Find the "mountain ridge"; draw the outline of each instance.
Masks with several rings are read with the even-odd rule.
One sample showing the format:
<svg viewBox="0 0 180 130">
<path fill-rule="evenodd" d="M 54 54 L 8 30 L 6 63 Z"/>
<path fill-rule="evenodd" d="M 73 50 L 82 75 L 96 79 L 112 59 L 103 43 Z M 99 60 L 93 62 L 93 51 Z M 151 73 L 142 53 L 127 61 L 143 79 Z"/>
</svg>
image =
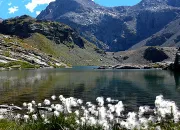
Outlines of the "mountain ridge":
<svg viewBox="0 0 180 130">
<path fill-rule="evenodd" d="M 137 5 L 131 6 L 107 7 L 103 7 L 91 1 L 85 0 L 85 2 L 80 2 L 83 0 L 57 0 L 54 2 L 50 3 L 48 7 L 37 16 L 38 19 L 55 21 L 62 22 L 69 25 L 77 30 L 80 34 L 91 42 L 92 42 L 96 45 L 109 51 L 119 51 L 128 49 L 134 45 L 156 33 L 172 21 L 176 19 L 180 14 L 180 2 L 177 0 L 152 0 L 154 1 L 147 0 L 143 0 L 139 3 Z M 63 8 L 59 8 L 63 6 Z"/>
<path fill-rule="evenodd" d="M 7 36 L 8 38 L 4 40 L 9 46 L 13 46 L 15 44 L 19 45 L 19 44 L 24 46 L 21 48 L 30 51 L 35 48 L 39 50 L 41 52 L 49 57 L 49 59 L 55 58 L 53 59 L 55 59 L 61 63 L 61 62 L 68 65 L 93 65 L 112 64 L 116 64 L 117 62 L 115 59 L 107 57 L 105 52 L 83 38 L 73 29 L 67 25 L 58 22 L 54 22 L 45 20 L 38 20 L 27 15 L 23 15 L 23 16 L 13 18 L 5 20 L 1 23 L 0 24 L 0 34 Z M 10 38 L 12 40 L 9 40 L 9 36 Z M 50 61 L 49 65 L 50 64 L 52 66 Z M 0 43 L 1 45 L 1 40 Z M 10 43 L 12 42 L 13 44 Z M 1 47 L 0 50 L 1 52 Z"/>
</svg>

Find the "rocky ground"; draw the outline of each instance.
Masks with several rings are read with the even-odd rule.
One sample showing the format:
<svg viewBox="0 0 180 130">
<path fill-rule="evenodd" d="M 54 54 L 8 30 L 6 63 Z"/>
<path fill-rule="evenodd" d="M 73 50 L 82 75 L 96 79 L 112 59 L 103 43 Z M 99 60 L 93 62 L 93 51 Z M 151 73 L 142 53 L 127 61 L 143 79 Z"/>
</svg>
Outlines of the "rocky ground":
<svg viewBox="0 0 180 130">
<path fill-rule="evenodd" d="M 0 24 L 0 33 L 4 35 L 11 36 L 13 36 L 9 42 L 15 44 L 13 43 L 17 41 L 18 38 L 18 46 L 20 42 L 21 44 L 26 44 L 25 49 L 28 48 L 28 49 L 35 48 L 39 50 L 43 53 L 60 61 L 66 64 L 74 66 L 81 65 L 102 65 L 117 64 L 117 60 L 111 57 L 107 57 L 106 53 L 93 44 L 89 42 L 85 39 L 80 36 L 77 32 L 70 27 L 64 24 L 56 22 L 38 20 L 26 15 L 23 15 L 23 16 L 5 20 L 1 23 Z"/>
<path fill-rule="evenodd" d="M 117 52 L 109 52 L 107 53 L 109 57 L 112 57 L 118 61 L 119 61 L 119 64 L 115 66 L 102 66 L 102 68 L 108 68 L 125 69 L 140 69 L 157 68 L 165 68 L 174 62 L 177 50 L 177 48 L 173 47 L 141 47 L 141 48 L 134 50 L 125 51 Z"/>
<path fill-rule="evenodd" d="M 19 37 L 0 34 L 0 66 L 2 69 L 7 68 L 5 69 L 20 68 L 33 68 L 56 67 L 68 67 L 67 62 L 72 64 L 76 61 L 76 65 L 97 65 L 102 66 L 98 69 L 140 69 L 161 68 L 165 68 L 174 61 L 177 50 L 177 48 L 173 47 L 143 47 L 136 50 L 123 51 L 119 52 L 104 52 L 97 48 L 95 49 L 96 53 L 93 53 L 94 48 L 85 44 L 85 48 L 82 53 L 82 50 L 76 46 L 74 49 L 67 49 L 65 45 L 61 44 L 57 46 L 50 46 L 49 44 L 38 41 L 41 40 L 45 37 L 40 37 L 39 38 L 40 34 L 35 34 L 29 38 L 25 39 L 19 39 Z M 58 58 L 54 58 L 58 54 L 60 54 Z M 84 54 L 86 55 L 82 55 L 76 56 L 79 54 Z M 90 63 L 94 62 L 94 64 Z M 35 43 L 31 42 L 34 41 Z"/>
<path fill-rule="evenodd" d="M 4 35 L 0 34 L 0 68 L 3 69 L 12 69 L 29 68 L 33 68 L 56 67 L 67 67 L 69 66 L 65 64 L 54 58 L 53 57 L 42 52 L 36 48 L 32 47 L 32 46 L 22 42 L 16 37 L 12 37 L 7 35 Z"/>
<path fill-rule="evenodd" d="M 88 66 L 86 65 L 105 66 L 101 68 L 104 68 L 141 68 L 163 68 L 174 61 L 177 48 L 173 47 L 139 47 L 135 50 L 131 50 L 116 52 L 106 52 L 102 50 L 96 46 L 80 36 L 77 32 L 70 27 L 66 25 L 56 22 L 38 20 L 30 17 L 26 15 L 23 16 L 5 20 L 0 23 L 0 67 L 7 68 L 32 68 L 47 67 L 66 67 L 71 65 L 74 66 L 81 66 L 79 65 Z"/>
</svg>

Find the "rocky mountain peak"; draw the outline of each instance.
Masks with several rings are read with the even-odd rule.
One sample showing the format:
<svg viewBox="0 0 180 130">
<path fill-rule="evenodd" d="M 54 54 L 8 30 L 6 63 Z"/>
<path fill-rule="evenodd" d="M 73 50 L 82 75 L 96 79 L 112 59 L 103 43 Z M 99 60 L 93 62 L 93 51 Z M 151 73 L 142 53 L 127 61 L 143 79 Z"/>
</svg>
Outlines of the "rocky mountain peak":
<svg viewBox="0 0 180 130">
<path fill-rule="evenodd" d="M 70 1 L 74 1 L 82 5 L 82 6 L 94 8 L 92 7 L 98 7 L 98 6 L 94 1 L 90 0 L 72 0 Z"/>
<path fill-rule="evenodd" d="M 180 1 L 178 0 L 143 0 L 137 5 L 140 5 L 142 7 L 147 7 L 145 8 L 149 7 L 147 8 L 152 7 L 159 7 L 162 6 L 160 7 L 164 6 L 168 7 L 166 6 L 180 7 Z"/>
<path fill-rule="evenodd" d="M 180 14 L 180 0 L 143 0 L 135 6 L 128 6 L 112 7 L 110 8 L 101 6 L 95 3 L 91 0 L 57 0 L 51 3 L 45 10 L 41 12 L 37 19 L 46 20 L 50 20 L 55 21 L 62 22 L 69 25 L 79 31 L 80 34 L 91 42 L 100 47 L 105 45 L 107 45 L 106 50 L 115 51 L 126 50 L 135 44 L 149 37 L 157 32 L 166 26 L 170 22 L 176 19 Z"/>
<path fill-rule="evenodd" d="M 45 8 L 47 9 L 41 12 L 41 16 L 46 17 L 46 19 L 51 19 L 49 20 L 57 18 L 61 15 L 67 14 L 70 15 L 69 12 L 73 12 L 80 13 L 85 12 L 85 10 L 91 9 L 99 6 L 96 4 L 91 0 L 56 0 L 55 2 L 51 2 L 47 8 Z M 39 16 L 36 18 L 39 18 L 40 14 Z"/>
</svg>

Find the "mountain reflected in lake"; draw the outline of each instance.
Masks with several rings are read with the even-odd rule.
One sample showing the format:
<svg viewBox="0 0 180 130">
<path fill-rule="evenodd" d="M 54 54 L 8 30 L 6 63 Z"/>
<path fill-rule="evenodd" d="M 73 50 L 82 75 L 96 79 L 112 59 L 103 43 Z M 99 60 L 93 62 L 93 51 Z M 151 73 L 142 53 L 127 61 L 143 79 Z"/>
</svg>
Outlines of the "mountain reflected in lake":
<svg viewBox="0 0 180 130">
<path fill-rule="evenodd" d="M 36 100 L 38 102 L 42 102 L 43 99 L 48 98 L 53 94 L 57 95 L 57 96 L 61 94 L 67 97 L 71 96 L 82 99 L 86 101 L 95 101 L 97 96 L 110 97 L 123 101 L 129 109 L 136 108 L 141 105 L 149 105 L 153 106 L 154 104 L 155 97 L 160 94 L 163 94 L 165 98 L 172 100 L 176 102 L 179 107 L 180 105 L 180 73 L 174 73 L 166 71 L 158 70 L 95 70 L 90 68 L 86 68 L 78 67 L 79 68 L 65 69 L 48 69 L 32 70 L 10 71 L 4 71 L 0 72 L 0 104 L 9 104 L 13 103 L 20 106 L 23 102 L 27 102 L 32 100 Z"/>
</svg>

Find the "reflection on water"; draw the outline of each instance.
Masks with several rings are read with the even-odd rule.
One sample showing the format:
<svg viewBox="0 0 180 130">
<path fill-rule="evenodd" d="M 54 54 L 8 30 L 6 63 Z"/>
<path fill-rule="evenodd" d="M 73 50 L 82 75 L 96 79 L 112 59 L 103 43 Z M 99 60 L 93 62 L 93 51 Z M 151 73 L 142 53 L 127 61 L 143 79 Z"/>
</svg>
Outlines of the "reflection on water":
<svg viewBox="0 0 180 130">
<path fill-rule="evenodd" d="M 86 101 L 94 101 L 97 96 L 112 97 L 116 99 L 122 100 L 129 108 L 136 108 L 140 105 L 153 105 L 156 95 L 163 94 L 167 98 L 175 101 L 180 107 L 180 73 L 172 73 L 167 71 L 155 70 L 98 70 L 94 70 L 90 68 L 79 68 L 67 69 L 48 69 L 32 70 L 10 71 L 4 71 L 0 72 L 0 104 L 8 103 L 13 103 L 19 105 L 26 101 L 36 100 L 41 103 L 44 98 L 49 98 L 53 94 L 59 95 L 62 94 L 67 97 L 72 96 L 77 98 L 81 98 Z"/>
</svg>

